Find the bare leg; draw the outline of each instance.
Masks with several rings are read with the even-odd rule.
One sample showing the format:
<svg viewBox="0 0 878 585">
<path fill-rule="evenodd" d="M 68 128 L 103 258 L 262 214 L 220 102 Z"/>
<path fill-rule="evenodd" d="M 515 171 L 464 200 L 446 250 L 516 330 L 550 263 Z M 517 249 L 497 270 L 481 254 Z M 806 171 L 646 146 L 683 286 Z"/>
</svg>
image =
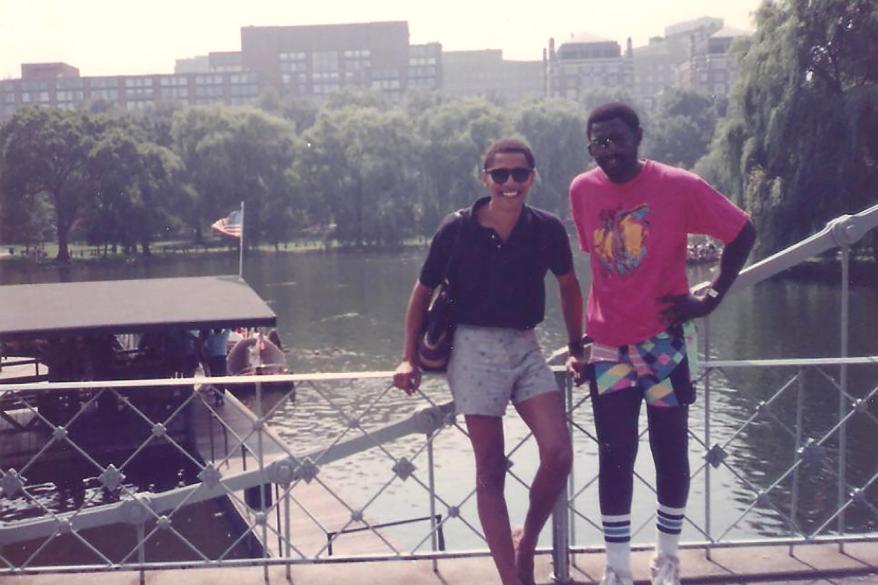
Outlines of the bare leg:
<svg viewBox="0 0 878 585">
<path fill-rule="evenodd" d="M 521 537 L 517 541 L 516 560 L 518 575 L 524 585 L 534 584 L 534 553 L 540 533 L 552 511 L 557 499 L 564 489 L 572 461 L 572 450 L 561 393 L 551 392 L 536 396 L 516 405 L 517 410 L 534 435 L 539 450 L 540 464 L 531 485 L 530 494 L 530 503 Z"/>
<path fill-rule="evenodd" d="M 486 540 L 503 585 L 522 585 L 517 573 L 508 512 L 504 494 L 506 463 L 502 418 L 477 415 L 466 415 L 465 419 L 475 458 L 477 509 Z"/>
</svg>

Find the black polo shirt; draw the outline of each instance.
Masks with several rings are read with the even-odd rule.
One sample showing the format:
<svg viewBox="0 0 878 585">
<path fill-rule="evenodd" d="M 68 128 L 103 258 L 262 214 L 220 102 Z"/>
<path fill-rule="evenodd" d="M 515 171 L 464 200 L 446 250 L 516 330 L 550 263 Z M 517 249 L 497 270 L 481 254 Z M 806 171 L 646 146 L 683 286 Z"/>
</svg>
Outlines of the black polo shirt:
<svg viewBox="0 0 878 585">
<path fill-rule="evenodd" d="M 503 242 L 494 230 L 480 225 L 476 218 L 476 210 L 490 201 L 488 196 L 476 201 L 472 207 L 451 214 L 444 219 L 433 238 L 419 278 L 423 285 L 432 289 L 440 284 L 447 268 L 458 323 L 481 326 L 527 329 L 533 328 L 545 318 L 545 275 L 549 269 L 557 276 L 567 274 L 572 268 L 572 255 L 568 237 L 561 221 L 553 214 L 525 205 L 507 241 Z M 449 265 L 453 247 L 454 257 Z"/>
</svg>

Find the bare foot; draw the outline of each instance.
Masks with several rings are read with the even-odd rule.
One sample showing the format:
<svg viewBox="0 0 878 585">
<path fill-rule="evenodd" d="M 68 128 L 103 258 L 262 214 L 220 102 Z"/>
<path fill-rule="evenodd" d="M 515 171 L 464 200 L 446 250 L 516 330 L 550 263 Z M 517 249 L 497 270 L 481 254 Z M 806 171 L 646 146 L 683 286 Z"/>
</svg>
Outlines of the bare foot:
<svg viewBox="0 0 878 585">
<path fill-rule="evenodd" d="M 526 546 L 522 549 L 522 542 L 524 535 L 524 528 L 518 527 L 512 531 L 512 536 L 517 572 L 520 579 L 523 585 L 535 585 L 534 568 L 534 548 Z"/>
</svg>

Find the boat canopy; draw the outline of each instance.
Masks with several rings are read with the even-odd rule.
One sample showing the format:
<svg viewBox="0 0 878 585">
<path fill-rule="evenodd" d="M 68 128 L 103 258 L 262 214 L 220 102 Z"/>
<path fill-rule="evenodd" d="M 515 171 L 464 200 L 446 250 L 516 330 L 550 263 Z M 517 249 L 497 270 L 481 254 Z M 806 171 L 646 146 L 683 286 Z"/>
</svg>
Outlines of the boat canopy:
<svg viewBox="0 0 878 585">
<path fill-rule="evenodd" d="M 276 315 L 248 284 L 236 276 L 210 276 L 16 285 L 0 286 L 0 336 L 3 340 L 40 337 L 51 335 L 84 335 L 145 332 L 166 329 L 191 329 L 275 326 Z"/>
</svg>

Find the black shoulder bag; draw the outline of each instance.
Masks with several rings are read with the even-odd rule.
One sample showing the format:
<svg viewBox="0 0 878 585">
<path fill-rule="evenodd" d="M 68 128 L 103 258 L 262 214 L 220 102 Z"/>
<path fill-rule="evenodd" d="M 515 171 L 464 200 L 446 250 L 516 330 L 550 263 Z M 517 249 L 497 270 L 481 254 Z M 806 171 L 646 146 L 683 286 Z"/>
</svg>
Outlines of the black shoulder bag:
<svg viewBox="0 0 878 585">
<path fill-rule="evenodd" d="M 425 371 L 445 371 L 453 346 L 453 339 L 456 326 L 456 321 L 454 313 L 454 301 L 451 295 L 449 277 L 450 268 L 455 257 L 462 232 L 464 228 L 463 219 L 464 215 L 458 212 L 462 219 L 457 231 L 442 280 L 437 287 L 427 312 L 422 330 L 418 337 L 417 353 L 420 368 Z"/>
</svg>

